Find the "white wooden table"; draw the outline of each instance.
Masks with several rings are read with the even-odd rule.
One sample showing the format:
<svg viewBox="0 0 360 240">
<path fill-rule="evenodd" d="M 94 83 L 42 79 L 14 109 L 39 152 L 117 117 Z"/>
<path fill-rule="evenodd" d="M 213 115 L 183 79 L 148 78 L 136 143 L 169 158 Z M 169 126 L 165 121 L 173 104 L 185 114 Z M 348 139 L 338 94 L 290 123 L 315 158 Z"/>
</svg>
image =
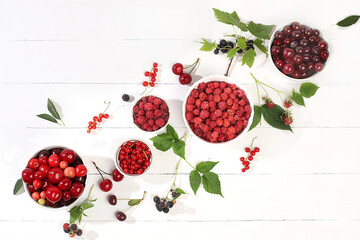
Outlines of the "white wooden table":
<svg viewBox="0 0 360 240">
<path fill-rule="evenodd" d="M 331 25 L 360 9 L 360 2 L 356 0 L 330 1 L 259 1 L 124 1 L 104 0 L 100 1 L 64 0 L 1 0 L 0 5 L 0 137 L 0 180 L 2 192 L 0 203 L 0 223 L 1 239 L 64 239 L 68 237 L 62 232 L 62 224 L 70 219 L 68 212 L 46 210 L 35 206 L 25 193 L 17 197 L 12 196 L 12 188 L 29 158 L 35 152 L 48 145 L 64 145 L 74 149 L 81 154 L 89 170 L 88 186 L 81 198 L 85 198 L 92 183 L 96 183 L 101 179 L 89 162 L 95 161 L 106 171 L 114 168 L 113 160 L 116 148 L 124 139 L 131 137 L 148 139 L 154 135 L 142 132 L 132 125 L 130 113 L 131 104 L 123 104 L 120 97 L 125 92 L 137 97 L 142 91 L 143 74 L 155 60 L 160 64 L 159 82 L 152 93 L 168 100 L 172 116 L 170 123 L 182 134 L 186 130 L 181 115 L 181 105 L 188 86 L 181 86 L 171 71 L 172 63 L 179 62 L 190 64 L 199 56 L 201 61 L 196 78 L 213 74 L 224 74 L 228 63 L 225 57 L 199 51 L 200 45 L 197 41 L 201 38 L 218 39 L 224 34 L 231 33 L 232 27 L 216 22 L 211 7 L 227 11 L 236 10 L 242 19 L 277 25 L 297 20 L 316 24 L 327 37 L 331 48 L 330 58 L 323 72 L 313 80 L 320 88 L 317 94 L 306 102 L 307 107 L 294 107 L 294 134 L 273 129 L 264 123 L 239 141 L 222 147 L 205 144 L 194 138 L 190 139 L 187 149 L 189 161 L 193 163 L 209 159 L 220 162 L 214 169 L 220 176 L 224 198 L 208 194 L 201 188 L 196 196 L 192 193 L 188 180 L 189 167 L 182 163 L 179 178 L 181 187 L 190 194 L 180 198 L 168 215 L 157 212 L 151 198 L 156 194 L 165 195 L 172 182 L 177 157 L 170 152 L 164 153 L 157 151 L 157 158 L 149 174 L 140 178 L 127 178 L 116 184 L 111 192 L 120 197 L 138 197 L 146 189 L 149 195 L 142 205 L 130 212 L 126 222 L 116 221 L 115 211 L 125 209 L 126 202 L 111 207 L 106 200 L 108 195 L 95 187 L 92 196 L 99 198 L 94 207 L 87 212 L 90 217 L 83 220 L 84 239 L 112 239 L 116 238 L 139 239 L 262 239 L 357 239 L 360 233 L 360 150 L 358 140 L 360 129 L 358 96 L 360 91 L 360 77 L 359 58 L 360 24 L 344 30 Z M 268 61 L 259 58 L 251 71 L 259 79 L 285 89 L 298 88 L 298 83 L 286 80 L 273 71 Z M 35 115 L 46 111 L 46 101 L 48 97 L 60 104 L 66 128 L 38 119 Z M 87 123 L 94 115 L 104 111 L 104 100 L 113 102 L 110 111 L 111 117 L 96 134 L 86 134 Z M 244 149 L 254 136 L 259 136 L 255 144 L 262 149 L 248 172 L 242 173 L 239 158 L 245 155 Z M 247 87 L 256 101 L 256 90 L 248 68 L 238 63 L 232 68 L 231 76 Z"/>
</svg>

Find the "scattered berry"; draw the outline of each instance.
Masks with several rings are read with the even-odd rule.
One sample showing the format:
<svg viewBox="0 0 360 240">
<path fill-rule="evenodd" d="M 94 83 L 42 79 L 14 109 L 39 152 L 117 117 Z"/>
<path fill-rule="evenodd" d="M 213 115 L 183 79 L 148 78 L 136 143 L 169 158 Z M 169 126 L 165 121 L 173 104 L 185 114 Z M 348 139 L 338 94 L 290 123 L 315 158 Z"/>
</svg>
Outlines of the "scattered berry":
<svg viewBox="0 0 360 240">
<path fill-rule="evenodd" d="M 128 102 L 130 100 L 130 96 L 127 94 L 123 94 L 122 96 L 122 100 L 126 102 Z"/>
<path fill-rule="evenodd" d="M 172 66 L 172 70 L 175 75 L 179 75 L 179 81 L 182 85 L 186 85 L 191 83 L 192 79 L 191 75 L 190 75 L 197 65 L 199 61 L 199 57 L 193 64 L 189 66 L 184 68 L 182 64 L 180 63 L 176 63 Z M 191 71 L 188 73 L 183 73 L 183 70 L 192 67 Z"/>
<path fill-rule="evenodd" d="M 93 117 L 93 121 L 90 121 L 88 127 L 87 133 L 91 133 L 92 129 L 96 129 L 97 128 L 97 124 L 98 122 L 102 122 L 102 120 L 103 118 L 108 119 L 109 117 L 109 115 L 105 113 L 109 107 L 111 103 L 112 102 L 105 103 L 107 102 L 103 102 L 108 105 L 107 106 L 103 113 L 100 113 L 99 116 L 100 117 L 96 116 Z"/>
</svg>

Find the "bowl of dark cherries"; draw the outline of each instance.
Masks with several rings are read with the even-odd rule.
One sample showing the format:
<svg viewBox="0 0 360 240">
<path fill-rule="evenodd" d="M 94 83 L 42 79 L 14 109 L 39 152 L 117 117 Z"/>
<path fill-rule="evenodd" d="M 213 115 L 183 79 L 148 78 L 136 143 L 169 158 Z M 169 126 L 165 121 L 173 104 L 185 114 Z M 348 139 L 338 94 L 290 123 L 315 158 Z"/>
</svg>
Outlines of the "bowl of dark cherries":
<svg viewBox="0 0 360 240">
<path fill-rule="evenodd" d="M 45 148 L 32 155 L 25 168 L 22 172 L 22 178 L 25 190 L 37 205 L 44 207 L 57 209 L 72 206 L 82 194 L 85 187 L 87 175 L 87 169 L 79 155 L 73 150 L 63 147 L 56 146 Z"/>
<path fill-rule="evenodd" d="M 329 47 L 327 41 L 325 41 L 322 33 L 317 29 L 312 28 L 307 25 L 301 24 L 298 22 L 292 22 L 291 24 L 283 25 L 278 28 L 273 34 L 270 40 L 269 51 L 271 54 L 271 62 L 281 73 L 291 79 L 307 79 L 322 71 L 329 57 Z"/>
</svg>

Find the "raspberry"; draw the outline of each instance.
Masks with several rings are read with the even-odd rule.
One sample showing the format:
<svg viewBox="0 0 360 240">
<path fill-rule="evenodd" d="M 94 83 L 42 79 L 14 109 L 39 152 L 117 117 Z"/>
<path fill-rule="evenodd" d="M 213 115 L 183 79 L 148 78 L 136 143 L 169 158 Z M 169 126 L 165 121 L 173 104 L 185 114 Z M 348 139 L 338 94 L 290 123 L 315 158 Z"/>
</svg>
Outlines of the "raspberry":
<svg viewBox="0 0 360 240">
<path fill-rule="evenodd" d="M 214 95 L 220 95 L 222 92 L 222 90 L 218 88 L 216 88 L 213 92 Z"/>
<path fill-rule="evenodd" d="M 147 131 L 155 131 L 159 129 L 160 128 L 156 125 L 153 126 L 148 128 Z"/>
<path fill-rule="evenodd" d="M 194 116 L 192 112 L 187 112 L 185 115 L 186 119 L 189 121 L 193 120 Z"/>
<path fill-rule="evenodd" d="M 196 106 L 194 105 L 186 105 L 186 111 L 190 112 L 194 110 L 195 107 L 196 109 Z"/>
<path fill-rule="evenodd" d="M 220 95 L 222 100 L 225 101 L 228 99 L 228 94 L 224 93 L 223 93 Z"/>
<path fill-rule="evenodd" d="M 152 111 L 147 111 L 146 114 L 146 118 L 150 119 L 154 118 L 154 112 Z"/>
<path fill-rule="evenodd" d="M 203 82 L 198 85 L 198 89 L 203 90 L 205 90 L 207 86 L 207 84 Z"/>
<path fill-rule="evenodd" d="M 243 100 L 242 99 L 239 103 L 240 106 L 245 106 L 245 101 Z"/>
<path fill-rule="evenodd" d="M 206 88 L 205 92 L 208 94 L 211 94 L 213 91 L 214 90 L 210 88 Z"/>
<path fill-rule="evenodd" d="M 141 116 L 145 115 L 145 111 L 142 109 L 141 108 L 138 112 L 138 115 L 143 115 Z"/>
<path fill-rule="evenodd" d="M 203 120 L 199 117 L 195 117 L 197 118 L 194 118 L 194 123 L 199 125 L 202 121 Z"/>
<path fill-rule="evenodd" d="M 236 94 L 232 93 L 228 96 L 232 99 L 235 99 L 236 98 Z"/>
<path fill-rule="evenodd" d="M 154 112 L 155 119 L 156 118 L 157 118 L 161 116 L 162 115 L 162 111 L 158 109 L 157 108 Z"/>
<path fill-rule="evenodd" d="M 211 127 L 209 128 L 215 128 L 217 125 L 215 121 L 211 121 L 209 126 Z"/>
<path fill-rule="evenodd" d="M 160 118 L 158 118 L 155 122 L 156 126 L 161 127 L 162 127 L 166 124 L 164 119 Z"/>
<path fill-rule="evenodd" d="M 192 97 L 197 98 L 199 97 L 199 91 L 197 89 L 193 89 L 190 94 Z"/>
<path fill-rule="evenodd" d="M 139 116 L 137 119 L 138 123 L 140 124 L 144 124 L 146 122 L 146 118 L 143 116 Z"/>
<path fill-rule="evenodd" d="M 231 107 L 231 109 L 235 110 L 239 109 L 239 105 L 237 104 L 233 104 Z"/>
<path fill-rule="evenodd" d="M 210 116 L 211 120 L 216 120 L 218 117 L 213 113 L 211 113 Z"/>
<path fill-rule="evenodd" d="M 239 97 L 241 97 L 245 96 L 245 92 L 241 89 L 239 89 L 236 91 Z"/>
<path fill-rule="evenodd" d="M 211 135 L 212 138 L 217 139 L 218 137 L 218 132 L 213 132 Z"/>
<path fill-rule="evenodd" d="M 149 119 L 148 122 L 149 125 L 152 126 L 156 123 L 155 122 L 154 119 Z"/>
<path fill-rule="evenodd" d="M 219 82 L 214 82 L 213 84 L 214 88 L 219 88 L 220 84 Z"/>
<path fill-rule="evenodd" d="M 227 106 L 227 104 L 223 101 L 222 101 L 218 103 L 218 108 L 222 110 L 225 110 Z"/>
<path fill-rule="evenodd" d="M 218 141 L 220 142 L 224 142 L 225 140 L 225 136 L 222 134 L 221 133 L 218 137 Z"/>
<path fill-rule="evenodd" d="M 245 112 L 250 112 L 251 114 L 251 107 L 248 105 L 247 104 L 244 108 Z"/>
<path fill-rule="evenodd" d="M 215 115 L 219 117 L 222 115 L 222 111 L 220 109 L 216 109 L 214 112 Z"/>
<path fill-rule="evenodd" d="M 211 108 L 215 108 L 216 107 L 216 103 L 214 101 L 210 101 L 209 104 L 210 109 Z"/>
<path fill-rule="evenodd" d="M 228 84 L 224 81 L 223 80 L 220 84 L 220 89 L 225 89 L 227 85 Z"/>
<path fill-rule="evenodd" d="M 202 100 L 198 99 L 195 101 L 195 105 L 198 107 L 202 106 L 201 105 L 201 101 Z"/>
<path fill-rule="evenodd" d="M 206 132 L 210 131 L 210 127 L 209 126 L 204 124 L 204 125 L 201 126 L 202 131 Z"/>
<path fill-rule="evenodd" d="M 207 101 L 203 101 L 205 102 L 202 102 L 201 107 L 201 109 L 208 109 L 209 107 L 209 103 Z"/>
<path fill-rule="evenodd" d="M 154 99 L 154 104 L 158 106 L 159 105 L 162 103 L 161 99 L 157 98 Z"/>
<path fill-rule="evenodd" d="M 229 118 L 228 117 L 229 114 L 227 112 L 223 112 L 222 116 L 222 120 L 223 119 Z"/>
<path fill-rule="evenodd" d="M 168 108 L 165 102 L 160 105 L 160 109 L 165 110 L 166 110 L 167 112 Z"/>
<path fill-rule="evenodd" d="M 199 94 L 200 101 L 201 100 L 203 101 L 207 99 L 207 94 L 203 92 Z"/>
<path fill-rule="evenodd" d="M 228 133 L 233 134 L 236 132 L 236 131 L 235 127 L 229 127 L 228 129 Z"/>
<path fill-rule="evenodd" d="M 187 104 L 194 104 L 195 102 L 195 98 L 191 96 L 189 96 L 187 100 Z"/>
<path fill-rule="evenodd" d="M 230 94 L 232 93 L 232 90 L 228 87 L 223 90 L 225 92 L 223 93 Z"/>
<path fill-rule="evenodd" d="M 148 110 L 153 110 L 154 107 L 153 104 L 149 103 L 146 103 L 144 106 L 145 109 Z"/>
<path fill-rule="evenodd" d="M 220 102 L 221 100 L 221 96 L 219 95 L 215 95 L 213 99 L 214 102 Z"/>
<path fill-rule="evenodd" d="M 209 113 L 207 110 L 203 110 L 200 112 L 200 116 L 203 120 L 204 119 L 208 118 L 210 114 Z"/>
<path fill-rule="evenodd" d="M 229 119 L 224 119 L 223 127 L 224 126 L 225 127 L 229 127 L 230 125 L 231 124 Z"/>
<path fill-rule="evenodd" d="M 228 99 L 227 99 L 226 103 L 230 106 L 232 106 L 233 102 L 234 101 L 230 98 Z"/>
<path fill-rule="evenodd" d="M 216 122 L 218 126 L 222 126 L 223 124 L 223 119 L 219 118 L 218 119 L 217 117 Z"/>
<path fill-rule="evenodd" d="M 234 110 L 230 109 L 228 109 L 227 112 L 229 116 L 233 116 L 235 114 Z"/>
<path fill-rule="evenodd" d="M 200 114 L 200 110 L 196 108 L 196 109 L 193 110 L 194 115 L 199 116 Z"/>
</svg>

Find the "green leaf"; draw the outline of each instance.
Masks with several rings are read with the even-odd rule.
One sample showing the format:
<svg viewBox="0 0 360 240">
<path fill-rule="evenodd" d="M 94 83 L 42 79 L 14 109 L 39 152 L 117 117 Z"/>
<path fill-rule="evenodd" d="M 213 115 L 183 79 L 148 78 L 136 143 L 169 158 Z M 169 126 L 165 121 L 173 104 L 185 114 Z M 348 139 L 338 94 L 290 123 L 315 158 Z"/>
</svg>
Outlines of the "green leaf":
<svg viewBox="0 0 360 240">
<path fill-rule="evenodd" d="M 173 149 L 174 153 L 184 159 L 185 159 L 185 142 L 182 140 L 176 140 L 173 144 Z"/>
<path fill-rule="evenodd" d="M 94 202 L 98 199 L 96 198 L 92 200 L 89 200 L 89 202 Z"/>
<path fill-rule="evenodd" d="M 186 194 L 182 189 L 178 188 L 176 190 L 177 194 L 178 193 L 176 197 L 173 197 L 173 199 L 175 199 L 179 198 L 182 194 Z"/>
<path fill-rule="evenodd" d="M 240 37 L 242 38 L 237 39 L 236 45 L 240 47 L 242 49 L 243 49 L 247 48 L 246 39 L 244 37 Z"/>
<path fill-rule="evenodd" d="M 53 117 L 59 120 L 61 119 L 59 114 L 56 109 L 55 105 L 53 103 L 49 98 L 48 100 L 47 107 L 49 111 Z"/>
<path fill-rule="evenodd" d="M 351 15 L 340 21 L 335 25 L 337 25 L 341 27 L 348 27 L 354 24 L 359 20 L 360 16 L 358 15 Z"/>
<path fill-rule="evenodd" d="M 128 205 L 131 206 L 139 205 L 142 200 L 140 199 L 132 199 L 128 201 Z"/>
<path fill-rule="evenodd" d="M 202 37 L 203 42 L 199 42 L 203 44 L 203 45 L 200 49 L 200 51 L 211 51 L 216 48 L 216 42 L 214 41 L 215 42 L 210 42 L 203 38 Z"/>
<path fill-rule="evenodd" d="M 40 115 L 35 115 L 38 117 L 54 123 L 58 123 L 56 119 L 50 115 L 48 114 L 38 114 Z"/>
<path fill-rule="evenodd" d="M 178 135 L 173 127 L 169 124 L 166 126 L 167 134 L 169 135 L 174 139 L 172 140 L 177 140 L 179 139 Z"/>
<path fill-rule="evenodd" d="M 241 22 L 240 19 L 235 11 L 230 14 L 231 13 L 224 12 L 217 9 L 213 8 L 214 14 L 218 21 L 223 23 L 236 26 L 243 31 L 247 31 L 247 27 L 246 24 Z"/>
<path fill-rule="evenodd" d="M 254 128 L 258 125 L 261 119 L 262 114 L 261 109 L 261 107 L 256 105 L 254 105 L 254 114 L 253 121 L 248 131 L 252 130 Z"/>
<path fill-rule="evenodd" d="M 78 208 L 74 210 L 72 209 L 70 212 L 70 224 L 74 223 L 82 214 L 82 212 L 80 208 Z"/>
<path fill-rule="evenodd" d="M 254 40 L 254 45 L 260 50 L 268 56 L 267 48 L 263 45 L 264 41 L 258 38 Z"/>
<path fill-rule="evenodd" d="M 242 60 L 242 65 L 246 64 L 245 63 L 251 68 L 254 62 L 256 54 L 254 50 L 252 49 L 250 49 L 243 55 Z"/>
<path fill-rule="evenodd" d="M 86 216 L 87 217 L 89 216 L 83 212 L 82 215 Z"/>
<path fill-rule="evenodd" d="M 94 207 L 94 204 L 90 203 L 85 203 L 81 204 L 81 205 L 83 209 L 84 210 Z"/>
<path fill-rule="evenodd" d="M 221 186 L 219 178 L 217 174 L 212 172 L 206 172 L 202 177 L 203 186 L 206 191 L 210 193 L 217 194 L 223 197 L 222 193 L 221 192 Z"/>
<path fill-rule="evenodd" d="M 305 97 L 305 98 L 309 98 L 313 96 L 319 88 L 318 86 L 314 84 L 309 82 L 304 82 L 306 83 L 302 83 L 300 87 L 300 91 L 301 95 Z"/>
<path fill-rule="evenodd" d="M 219 163 L 220 162 L 204 161 L 202 162 L 201 162 L 196 165 L 196 169 L 198 172 L 205 173 L 211 171 L 213 167 Z"/>
<path fill-rule="evenodd" d="M 21 178 L 17 180 L 14 186 L 13 193 L 13 195 L 15 195 L 22 189 L 23 185 L 22 179 Z"/>
<path fill-rule="evenodd" d="M 275 103 L 273 108 L 268 108 L 266 104 L 265 104 L 261 106 L 262 114 L 263 115 L 266 122 L 271 126 L 278 129 L 291 131 L 292 133 L 292 130 L 290 126 L 285 124 L 281 119 L 282 114 L 286 111 L 281 107 Z"/>
<path fill-rule="evenodd" d="M 257 24 L 252 21 L 248 24 L 248 30 L 255 36 L 262 39 L 270 39 L 270 34 L 272 30 L 275 26 L 276 25 L 269 25 Z"/>
<path fill-rule="evenodd" d="M 306 107 L 305 106 L 304 99 L 302 95 L 299 93 L 295 92 L 294 88 L 293 90 L 293 98 L 296 104 L 297 103 L 299 105 Z"/>
<path fill-rule="evenodd" d="M 196 193 L 201 183 L 201 177 L 198 171 L 196 170 L 194 170 L 190 172 L 189 178 L 190 184 L 192 189 L 196 196 Z"/>
<path fill-rule="evenodd" d="M 232 58 L 234 57 L 239 49 L 234 48 L 230 50 L 227 56 L 227 57 L 231 59 Z"/>
<path fill-rule="evenodd" d="M 154 146 L 159 150 L 163 151 L 167 151 L 168 150 L 172 147 L 173 143 L 173 137 L 170 135 L 166 133 L 162 133 L 162 134 L 156 136 L 150 139 L 152 141 L 153 141 Z"/>
</svg>

